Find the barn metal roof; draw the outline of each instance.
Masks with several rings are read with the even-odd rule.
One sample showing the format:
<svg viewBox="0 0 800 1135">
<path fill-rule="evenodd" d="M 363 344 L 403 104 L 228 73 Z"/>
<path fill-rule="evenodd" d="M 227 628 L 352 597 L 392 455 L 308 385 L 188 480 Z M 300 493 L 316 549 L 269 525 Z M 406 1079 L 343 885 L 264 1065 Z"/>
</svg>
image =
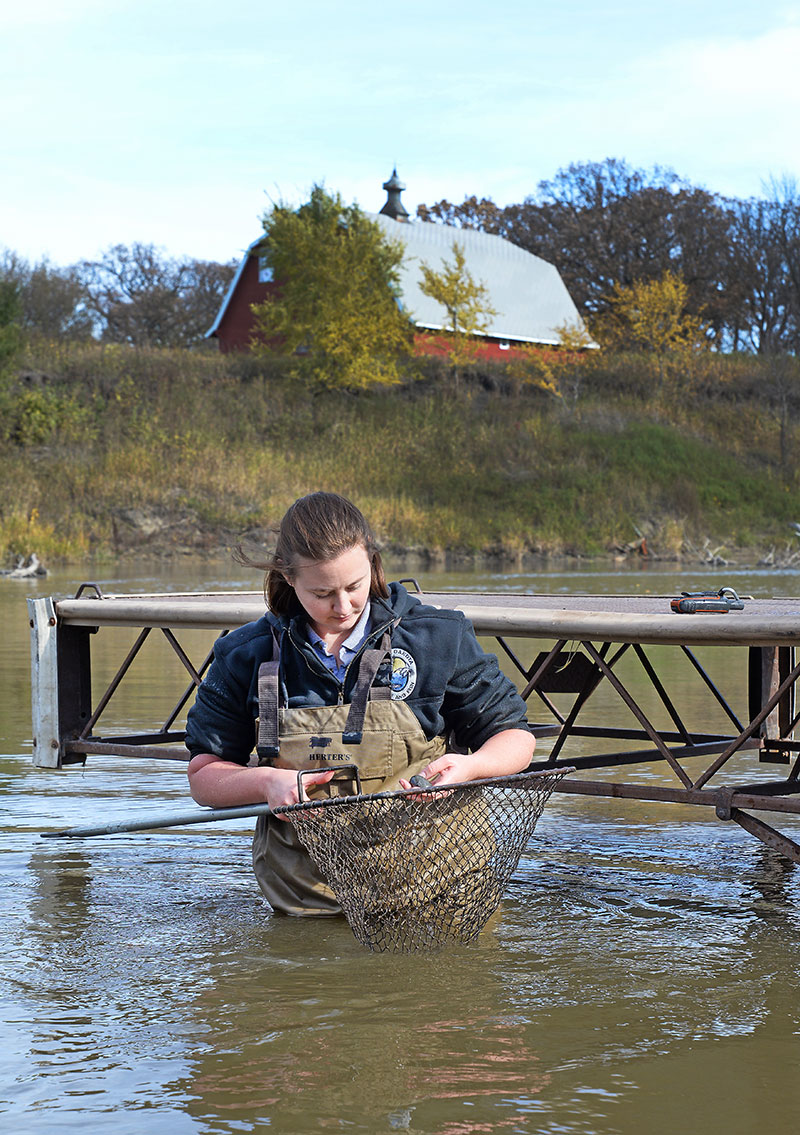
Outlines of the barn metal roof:
<svg viewBox="0 0 800 1135">
<path fill-rule="evenodd" d="M 487 335 L 503 340 L 555 344 L 559 342 L 558 327 L 566 323 L 583 327 L 582 320 L 555 266 L 496 235 L 428 222 L 399 222 L 380 214 L 367 213 L 383 230 L 388 237 L 402 241 L 406 251 L 400 270 L 402 303 L 419 328 L 442 330 L 448 319 L 441 304 L 420 292 L 420 264 L 424 262 L 435 271 L 441 270 L 443 261 L 453 261 L 453 243 L 459 243 L 464 251 L 467 268 L 475 281 L 483 283 L 488 290 L 490 303 L 497 313 L 488 324 Z"/>
<path fill-rule="evenodd" d="M 464 250 L 467 268 L 474 280 L 487 286 L 490 304 L 497 313 L 488 324 L 486 336 L 503 341 L 557 344 L 559 339 L 557 328 L 565 324 L 583 327 L 583 322 L 555 266 L 496 235 L 428 222 L 398 222 L 384 215 L 366 212 L 366 216 L 377 223 L 389 238 L 400 240 L 405 246 L 405 255 L 399 270 L 402 306 L 420 329 L 444 330 L 447 320 L 446 312 L 440 304 L 420 291 L 420 264 L 424 262 L 435 271 L 441 270 L 443 262 L 453 260 L 453 243 L 458 242 Z M 247 250 L 207 336 L 215 334 L 235 292 L 248 257 L 255 254 L 264 236 L 254 240 Z"/>
</svg>

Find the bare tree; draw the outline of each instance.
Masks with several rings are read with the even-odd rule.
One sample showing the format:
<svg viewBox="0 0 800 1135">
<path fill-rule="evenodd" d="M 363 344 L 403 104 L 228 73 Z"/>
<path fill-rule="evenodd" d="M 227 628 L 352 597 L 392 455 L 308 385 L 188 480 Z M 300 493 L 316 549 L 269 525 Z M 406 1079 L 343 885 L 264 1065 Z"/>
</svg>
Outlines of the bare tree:
<svg viewBox="0 0 800 1135">
<path fill-rule="evenodd" d="M 97 334 L 106 341 L 125 342 L 139 346 L 191 346 L 201 341 L 213 321 L 235 270 L 236 265 L 194 260 L 177 260 L 165 256 L 163 251 L 150 244 L 136 243 L 129 246 L 121 244 L 111 247 L 96 261 L 85 261 L 80 267 L 80 276 L 87 289 Z"/>
<path fill-rule="evenodd" d="M 421 203 L 417 208 L 417 215 L 420 220 L 433 222 L 466 229 L 475 229 L 496 234 L 500 233 L 503 225 L 502 217 L 503 211 L 489 198 L 478 199 L 474 196 L 465 199 L 461 205 L 454 205 L 444 199 L 429 207 Z"/>
<path fill-rule="evenodd" d="M 649 172 L 636 170 L 614 158 L 601 163 L 577 164 L 559 172 L 552 181 L 540 183 L 537 201 L 529 197 L 522 205 L 504 209 L 504 236 L 557 265 L 575 301 L 589 315 L 606 310 L 615 286 L 630 287 L 634 282 L 659 279 L 667 272 L 679 273 L 688 285 L 692 312 L 699 315 L 716 296 L 718 279 L 727 238 L 728 218 L 719 200 L 704 190 L 692 187 L 671 170 L 658 167 Z"/>
<path fill-rule="evenodd" d="M 772 355 L 785 351 L 797 352 L 800 347 L 800 196 L 793 181 L 784 181 L 770 185 L 771 196 L 736 202 L 734 208 L 733 246 L 741 290 L 742 323 L 741 336 L 743 345 L 762 354 Z"/>
</svg>

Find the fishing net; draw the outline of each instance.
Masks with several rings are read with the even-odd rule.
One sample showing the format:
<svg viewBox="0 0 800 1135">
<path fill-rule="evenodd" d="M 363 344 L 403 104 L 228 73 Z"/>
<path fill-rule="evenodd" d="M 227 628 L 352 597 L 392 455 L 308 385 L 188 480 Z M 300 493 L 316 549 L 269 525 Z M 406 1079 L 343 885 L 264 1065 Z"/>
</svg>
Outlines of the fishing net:
<svg viewBox="0 0 800 1135">
<path fill-rule="evenodd" d="M 552 790 L 568 770 L 564 768 L 446 786 L 315 800 L 286 809 L 315 866 L 334 891 L 357 940 L 371 950 L 405 953 L 436 950 L 452 943 L 467 943 L 475 939 L 496 909 Z"/>
</svg>

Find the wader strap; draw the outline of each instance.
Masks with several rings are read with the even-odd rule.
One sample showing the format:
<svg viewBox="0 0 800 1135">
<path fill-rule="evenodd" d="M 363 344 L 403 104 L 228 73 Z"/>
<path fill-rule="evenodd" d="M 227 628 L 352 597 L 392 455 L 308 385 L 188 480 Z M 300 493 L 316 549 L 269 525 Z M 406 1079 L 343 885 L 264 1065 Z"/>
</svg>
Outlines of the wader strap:
<svg viewBox="0 0 800 1135">
<path fill-rule="evenodd" d="M 391 687 L 373 687 L 373 683 L 380 667 L 391 651 L 391 638 L 387 632 L 383 637 L 379 647 L 367 650 L 363 654 L 360 661 L 358 678 L 354 688 L 344 732 L 342 738 L 343 744 L 360 744 L 363 736 L 363 728 L 368 700 L 385 700 L 391 697 Z"/>
<path fill-rule="evenodd" d="M 363 728 L 368 700 L 388 700 L 392 696 L 390 687 L 373 686 L 378 670 L 391 651 L 391 636 L 386 632 L 379 647 L 364 651 L 359 666 L 359 674 L 353 692 L 342 741 L 346 744 L 360 744 L 363 737 Z M 260 664 L 258 674 L 258 689 L 259 719 L 256 749 L 259 759 L 276 759 L 279 755 L 279 665 L 280 645 L 273 631 L 273 660 Z"/>
<path fill-rule="evenodd" d="M 258 688 L 259 720 L 256 750 L 259 759 L 276 759 L 279 754 L 278 724 L 280 643 L 273 629 L 272 660 L 261 664 L 258 673 Z"/>
</svg>

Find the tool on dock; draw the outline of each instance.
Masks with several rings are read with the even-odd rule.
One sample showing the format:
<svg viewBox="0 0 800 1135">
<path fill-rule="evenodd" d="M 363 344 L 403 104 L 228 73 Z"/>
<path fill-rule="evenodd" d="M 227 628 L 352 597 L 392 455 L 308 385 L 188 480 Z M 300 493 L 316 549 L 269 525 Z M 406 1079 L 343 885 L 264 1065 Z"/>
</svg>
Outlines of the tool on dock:
<svg viewBox="0 0 800 1135">
<path fill-rule="evenodd" d="M 695 592 L 682 592 L 680 598 L 673 598 L 670 603 L 673 612 L 683 614 L 706 613 L 726 613 L 732 610 L 744 610 L 744 601 L 732 587 L 723 587 L 717 591 Z"/>
</svg>

